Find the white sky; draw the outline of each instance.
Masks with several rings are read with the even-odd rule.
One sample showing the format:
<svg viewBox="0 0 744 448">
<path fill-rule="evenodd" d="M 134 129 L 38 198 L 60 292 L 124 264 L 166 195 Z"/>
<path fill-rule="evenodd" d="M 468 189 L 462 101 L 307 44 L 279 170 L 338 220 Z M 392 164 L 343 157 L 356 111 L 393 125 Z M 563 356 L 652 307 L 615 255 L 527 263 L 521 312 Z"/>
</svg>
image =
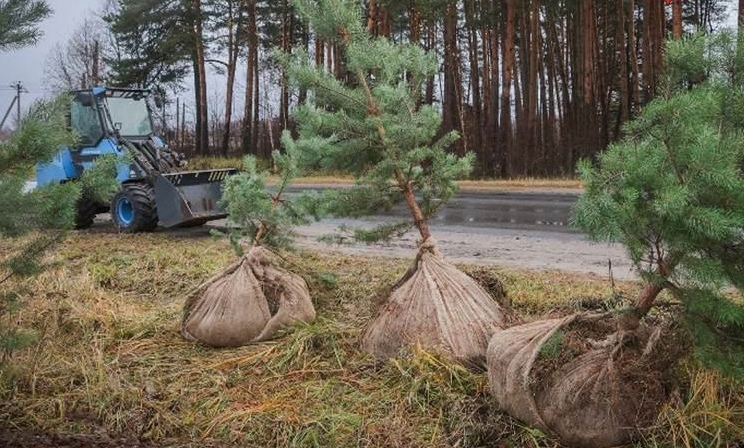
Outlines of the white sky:
<svg viewBox="0 0 744 448">
<path fill-rule="evenodd" d="M 8 86 L 20 80 L 29 92 L 21 97 L 22 107 L 26 107 L 35 99 L 45 95 L 44 71 L 47 59 L 53 47 L 59 42 L 65 43 L 84 20 L 87 15 L 95 14 L 101 9 L 104 0 L 46 0 L 53 10 L 52 16 L 43 22 L 41 28 L 45 33 L 35 46 L 13 51 L 0 53 L 0 120 L 10 104 L 16 92 Z"/>
</svg>

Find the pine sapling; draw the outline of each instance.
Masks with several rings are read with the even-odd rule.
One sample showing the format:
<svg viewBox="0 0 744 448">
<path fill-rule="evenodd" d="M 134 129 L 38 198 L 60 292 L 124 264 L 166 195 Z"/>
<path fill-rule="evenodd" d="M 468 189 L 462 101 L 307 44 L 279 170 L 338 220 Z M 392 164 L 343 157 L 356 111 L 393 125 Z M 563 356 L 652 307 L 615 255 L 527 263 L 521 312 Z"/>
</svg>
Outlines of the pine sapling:
<svg viewBox="0 0 744 448">
<path fill-rule="evenodd" d="M 740 299 L 733 298 L 725 287 L 732 286 L 739 290 L 744 286 L 744 147 L 744 89 L 738 80 L 735 41 L 724 33 L 715 37 L 696 36 L 667 45 L 667 73 L 664 94 L 646 106 L 641 115 L 626 127 L 627 137 L 604 153 L 596 166 L 586 160 L 578 166 L 587 190 L 576 207 L 576 223 L 597 241 L 619 241 L 625 246 L 644 283 L 626 322 L 632 327 L 651 311 L 661 292 L 667 290 L 683 304 L 683 315 L 694 339 L 697 357 L 708 364 L 744 377 L 742 338 L 744 323 L 744 308 Z"/>
<path fill-rule="evenodd" d="M 313 66 L 302 52 L 281 56 L 291 82 L 308 92 L 310 100 L 298 107 L 294 117 L 299 126 L 296 144 L 302 154 L 302 163 L 315 168 L 352 172 L 356 178 L 355 187 L 328 193 L 326 206 L 329 213 L 341 216 L 362 216 L 372 214 L 403 201 L 411 211 L 410 219 L 403 222 L 386 223 L 371 230 L 355 230 L 355 238 L 365 240 L 380 240 L 414 227 L 420 235 L 419 251 L 413 266 L 395 286 L 389 299 L 367 328 L 362 343 L 363 349 L 381 358 L 394 356 L 417 345 L 440 351 L 457 361 L 478 364 L 482 362 L 490 334 L 507 323 L 510 313 L 491 298 L 474 280 L 443 260 L 431 232 L 429 218 L 457 192 L 456 179 L 469 175 L 474 160 L 471 154 L 461 157 L 447 151 L 458 135 L 452 131 L 438 138 L 442 116 L 433 106 L 422 104 L 420 94 L 424 83 L 437 73 L 436 57 L 413 44 L 397 44 L 383 38 L 373 38 L 364 27 L 359 2 L 344 0 L 297 0 L 292 4 L 308 23 L 318 39 L 337 44 L 345 76 L 340 80 L 323 68 Z"/>
<path fill-rule="evenodd" d="M 645 106 L 639 116 L 625 126 L 625 139 L 611 145 L 595 164 L 584 160 L 578 167 L 586 188 L 575 209 L 575 223 L 597 241 L 618 241 L 626 247 L 644 283 L 631 309 L 599 313 L 581 312 L 563 318 L 539 320 L 495 333 L 487 353 L 490 388 L 501 408 L 536 427 L 556 433 L 571 446 L 598 447 L 624 445 L 640 438 L 639 429 L 653 424 L 667 399 L 677 362 L 690 347 L 677 322 L 667 313 L 656 319 L 642 319 L 652 311 L 661 292 L 667 290 L 678 302 L 671 310 L 682 308 L 700 360 L 741 373 L 742 363 L 741 337 L 744 317 L 740 294 L 722 293 L 724 285 L 744 286 L 744 178 L 741 171 L 744 153 L 740 112 L 744 111 L 744 91 L 731 74 L 717 72 L 717 68 L 737 66 L 723 60 L 709 59 L 736 53 L 711 46 L 719 42 L 696 37 L 666 45 L 667 67 L 662 95 Z M 554 354 L 552 359 L 545 356 L 547 347 Z"/>
<path fill-rule="evenodd" d="M 0 259 L 0 366 L 8 361 L 14 352 L 31 344 L 36 340 L 36 329 L 19 328 L 11 316 L 22 304 L 23 279 L 36 275 L 45 268 L 44 257 L 65 238 L 69 230 L 74 227 L 77 202 L 83 190 L 97 198 L 104 198 L 118 187 L 115 175 L 115 159 L 106 157 L 98 160 L 78 181 L 52 185 L 28 190 L 27 183 L 36 162 L 48 162 L 60 147 L 75 145 L 75 136 L 68 130 L 66 116 L 69 110 L 70 98 L 62 95 L 53 100 L 36 102 L 10 138 L 0 142 L 0 209 L 4 210 L 0 215 L 0 237 L 11 239 L 11 250 Z"/>
<path fill-rule="evenodd" d="M 266 176 L 257 169 L 256 159 L 250 155 L 245 158 L 242 172 L 227 179 L 223 186 L 223 198 L 230 222 L 237 227 L 229 236 L 239 259 L 222 272 L 198 287 L 187 299 L 182 325 L 182 334 L 188 339 L 216 347 L 237 346 L 269 339 L 282 327 L 300 322 L 312 322 L 315 318 L 315 312 L 307 285 L 302 277 L 279 266 L 277 256 L 271 250 L 290 245 L 294 226 L 307 222 L 312 210 L 303 204 L 314 203 L 307 195 L 291 200 L 286 196 L 287 189 L 297 172 L 295 149 L 290 138 L 284 135 L 286 153 L 274 152 L 273 159 L 280 176 L 275 186 L 270 189 L 266 183 Z"/>
</svg>

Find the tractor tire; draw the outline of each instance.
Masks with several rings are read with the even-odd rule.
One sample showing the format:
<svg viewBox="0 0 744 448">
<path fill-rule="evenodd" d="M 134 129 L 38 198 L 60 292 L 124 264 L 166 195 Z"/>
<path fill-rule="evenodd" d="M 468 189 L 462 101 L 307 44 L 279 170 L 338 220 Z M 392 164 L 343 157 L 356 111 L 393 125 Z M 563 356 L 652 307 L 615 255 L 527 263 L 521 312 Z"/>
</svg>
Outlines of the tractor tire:
<svg viewBox="0 0 744 448">
<path fill-rule="evenodd" d="M 157 209 L 154 194 L 154 189 L 149 185 L 141 183 L 124 184 L 121 190 L 113 197 L 111 204 L 111 214 L 113 222 L 118 231 L 125 233 L 134 233 L 144 231 L 152 231 L 157 227 L 158 221 Z"/>
<path fill-rule="evenodd" d="M 86 229 L 91 227 L 98 212 L 99 205 L 95 202 L 89 199 L 86 195 L 82 195 L 78 200 L 76 204 L 75 229 Z"/>
</svg>

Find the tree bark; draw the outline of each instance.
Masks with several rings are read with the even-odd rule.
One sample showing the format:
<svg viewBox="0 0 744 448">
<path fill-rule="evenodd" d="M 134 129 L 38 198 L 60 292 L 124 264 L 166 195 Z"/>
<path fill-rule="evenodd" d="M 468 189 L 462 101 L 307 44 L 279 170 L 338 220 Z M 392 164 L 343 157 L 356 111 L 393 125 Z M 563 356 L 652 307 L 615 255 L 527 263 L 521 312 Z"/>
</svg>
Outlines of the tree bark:
<svg viewBox="0 0 744 448">
<path fill-rule="evenodd" d="M 203 17 L 201 4 L 201 0 L 192 0 L 191 4 L 193 16 L 194 62 L 195 99 L 196 107 L 196 152 L 202 155 L 206 155 L 209 151 L 208 103 L 207 98 L 207 92 L 204 43 L 203 38 Z"/>
<path fill-rule="evenodd" d="M 673 37 L 678 40 L 682 38 L 683 34 L 682 9 L 682 0 L 673 0 L 672 6 L 673 28 Z"/>
<path fill-rule="evenodd" d="M 224 127 L 221 144 L 221 152 L 223 156 L 227 156 L 229 151 L 231 132 L 234 89 L 235 79 L 240 45 L 240 41 L 239 37 L 242 26 L 242 12 L 236 8 L 232 0 L 228 0 L 228 12 L 227 33 L 228 41 L 227 45 L 228 53 L 227 78 L 224 123 Z"/>
<path fill-rule="evenodd" d="M 282 51 L 287 54 L 292 51 L 293 19 L 294 14 L 292 14 L 288 0 L 284 0 L 282 11 L 282 22 L 281 43 Z M 289 125 L 289 90 L 287 74 L 283 68 L 281 75 L 280 100 L 279 120 L 281 129 L 287 129 Z"/>
<path fill-rule="evenodd" d="M 505 14 L 505 25 L 503 30 L 501 90 L 500 133 L 501 149 L 496 171 L 500 176 L 505 177 L 511 175 L 507 161 L 512 149 L 512 123 L 511 102 L 512 76 L 515 57 L 514 39 L 515 31 L 515 16 L 516 0 L 504 0 Z"/>
<path fill-rule="evenodd" d="M 256 149 L 254 143 L 253 136 L 257 132 L 254 126 L 254 106 L 257 96 L 254 97 L 254 92 L 258 86 L 254 85 L 256 82 L 258 51 L 257 25 L 256 8 L 256 0 L 247 0 L 246 6 L 247 10 L 247 31 L 248 37 L 247 42 L 248 46 L 247 57 L 246 84 L 244 102 L 244 109 L 241 134 L 241 140 L 242 152 L 245 154 L 256 154 Z"/>
<path fill-rule="evenodd" d="M 479 56 L 479 48 L 478 29 L 476 25 L 476 14 L 474 2 L 471 0 L 465 0 L 464 3 L 466 26 L 468 39 L 468 50 L 470 70 L 470 89 L 472 101 L 472 106 L 462 125 L 463 133 L 468 135 L 468 146 L 475 149 L 477 157 L 476 165 L 478 168 L 476 174 L 481 174 L 482 170 L 480 169 L 488 160 L 483 143 L 483 134 L 486 124 L 483 120 L 483 103 L 481 95 L 482 91 L 481 80 L 481 73 L 482 67 Z M 484 52 L 483 58 L 485 61 L 486 55 Z"/>
<path fill-rule="evenodd" d="M 457 0 L 451 0 L 447 5 L 444 27 L 444 88 L 442 102 L 442 117 L 441 134 L 443 135 L 453 130 L 462 131 L 462 123 L 460 117 L 460 98 L 459 91 L 462 87 L 459 52 L 457 40 Z M 462 146 L 462 142 L 467 136 L 461 135 L 461 139 L 456 146 Z"/>
</svg>

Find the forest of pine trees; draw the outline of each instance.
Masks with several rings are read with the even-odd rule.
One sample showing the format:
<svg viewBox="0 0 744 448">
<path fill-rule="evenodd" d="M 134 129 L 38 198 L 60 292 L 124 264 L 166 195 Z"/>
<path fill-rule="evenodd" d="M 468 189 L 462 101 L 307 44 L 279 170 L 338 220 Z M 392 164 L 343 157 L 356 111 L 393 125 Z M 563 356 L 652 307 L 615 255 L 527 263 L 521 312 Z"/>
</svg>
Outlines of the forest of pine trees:
<svg viewBox="0 0 744 448">
<path fill-rule="evenodd" d="M 365 8 L 366 26 L 373 34 L 401 42 L 414 42 L 436 53 L 440 69 L 424 86 L 421 100 L 439 107 L 444 115 L 440 136 L 455 129 L 462 137 L 451 150 L 460 154 L 475 153 L 477 177 L 545 176 L 573 175 L 577 160 L 595 155 L 622 134 L 622 125 L 655 95 L 663 58 L 663 41 L 701 30 L 709 31 L 722 26 L 728 4 L 725 0 L 421 0 L 366 0 L 359 6 Z M 317 65 L 322 65 L 341 79 L 348 78 L 338 46 L 320 40 L 298 20 L 289 1 L 229 0 L 119 0 L 111 4 L 103 19 L 108 25 L 103 41 L 101 73 L 78 84 L 98 82 L 152 88 L 168 100 L 161 110 L 167 139 L 185 151 L 205 155 L 253 154 L 268 159 L 283 129 L 292 129 L 292 110 L 307 97 L 305 92 L 291 90 L 272 56 L 272 49 L 287 51 L 304 49 Z M 207 91 L 208 77 L 218 76 L 217 88 L 220 92 Z M 182 106 L 193 103 L 187 117 Z M 187 99 L 185 88 L 194 94 Z"/>
</svg>

